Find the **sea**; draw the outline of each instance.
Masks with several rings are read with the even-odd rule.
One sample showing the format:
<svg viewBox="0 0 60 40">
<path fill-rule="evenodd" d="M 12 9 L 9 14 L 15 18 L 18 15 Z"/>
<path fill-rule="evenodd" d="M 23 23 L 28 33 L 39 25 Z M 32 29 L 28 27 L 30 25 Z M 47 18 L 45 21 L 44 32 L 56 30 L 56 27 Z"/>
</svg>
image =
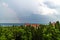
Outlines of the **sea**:
<svg viewBox="0 0 60 40">
<path fill-rule="evenodd" d="M 25 25 L 27 23 L 0 23 L 0 26 L 18 26 Z M 31 24 L 41 24 L 39 23 L 28 23 Z"/>
<path fill-rule="evenodd" d="M 26 24 L 24 23 L 0 23 L 0 26 L 14 26 L 12 25 L 16 26 L 20 26 Z"/>
</svg>

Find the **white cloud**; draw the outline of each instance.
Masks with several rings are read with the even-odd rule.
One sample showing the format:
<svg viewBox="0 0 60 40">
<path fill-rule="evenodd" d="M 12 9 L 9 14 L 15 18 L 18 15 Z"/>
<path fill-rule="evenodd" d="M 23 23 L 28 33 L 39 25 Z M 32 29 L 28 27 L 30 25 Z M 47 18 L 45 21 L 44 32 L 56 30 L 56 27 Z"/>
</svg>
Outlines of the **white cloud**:
<svg viewBox="0 0 60 40">
<path fill-rule="evenodd" d="M 35 14 L 46 15 L 54 15 L 58 14 L 58 11 L 55 9 L 49 8 L 48 5 L 44 4 L 45 0 L 38 0 L 38 4 L 39 4 L 37 8 L 37 10 L 34 10 Z M 40 1 L 40 2 L 39 3 L 39 1 Z M 36 11 L 37 11 L 37 12 L 36 13 Z"/>
<path fill-rule="evenodd" d="M 47 1 L 52 3 L 52 4 L 57 6 L 60 5 L 60 0 L 49 0 Z"/>
<path fill-rule="evenodd" d="M 60 8 L 60 0 L 46 0 L 45 3 L 46 4 L 51 8 Z"/>
<path fill-rule="evenodd" d="M 27 9 L 27 10 L 32 10 L 35 13 L 36 12 L 36 14 L 42 14 L 42 15 L 53 15 L 53 14 L 58 14 L 58 11 L 56 9 L 49 8 L 48 5 L 44 4 L 44 2 L 49 2 L 52 3 L 53 5 L 56 4 L 56 5 L 60 3 L 60 1 L 59 0 L 29 0 L 29 1 L 28 0 L 12 0 L 13 4 L 14 4 L 19 7 L 19 10 L 22 10 L 22 11 Z M 37 11 L 37 12 L 36 11 Z"/>
<path fill-rule="evenodd" d="M 3 15 L 0 15 L 0 23 L 20 23 L 19 16 L 18 18 L 17 14 L 13 9 L 9 8 L 5 7 L 7 8 L 4 7 L 3 6 L 1 11 L 3 12 L 1 14 Z"/>
<path fill-rule="evenodd" d="M 28 0 L 30 1 L 24 0 L 26 1 L 22 0 L 13 0 L 13 3 L 17 5 L 16 6 L 20 7 L 19 10 L 23 10 L 21 9 L 25 10 L 28 9 L 26 10 L 31 10 L 36 14 L 49 15 L 57 14 L 59 12 L 55 9 L 52 9 L 48 7 L 49 6 L 43 3 L 47 0 Z"/>
<path fill-rule="evenodd" d="M 20 21 L 17 15 L 17 14 L 13 9 L 9 8 L 7 3 L 3 2 L 1 2 L 0 6 L 1 4 L 0 8 L 0 12 L 1 10 L 0 15 L 0 23 L 20 23 Z"/>
<path fill-rule="evenodd" d="M 52 9 L 45 5 L 41 5 L 38 9 L 39 14 L 46 15 L 51 15 L 58 14 L 57 10 L 56 9 Z"/>
<path fill-rule="evenodd" d="M 8 4 L 4 2 L 2 2 L 2 6 L 7 7 L 8 7 Z"/>
<path fill-rule="evenodd" d="M 43 16 L 46 16 L 49 17 L 52 20 L 54 19 L 54 20 L 59 20 L 59 18 L 54 15 L 59 14 L 57 9 L 57 10 L 54 8 L 54 9 L 50 8 L 47 4 L 44 3 L 44 2 L 48 2 L 54 6 L 60 5 L 60 1 L 59 0 L 13 0 L 13 2 L 12 3 L 15 4 L 16 6 L 19 7 L 19 10 L 17 9 L 18 11 L 21 11 L 22 10 L 22 12 L 24 12 L 25 11 L 28 12 L 28 9 L 30 11 L 32 10 L 34 12 L 34 14 L 43 15 L 41 18 L 42 18 Z M 26 13 L 22 13 L 22 14 L 26 14 L 27 15 Z M 22 10 L 22 9 L 24 9 Z M 32 9 L 30 10 L 30 9 Z M 20 13 L 21 14 L 21 12 Z M 28 14 L 29 15 L 29 13 Z M 46 21 L 44 20 L 44 21 Z M 27 10 L 26 9 L 27 9 Z M 24 11 L 23 11 L 24 10 Z M 39 17 L 40 18 L 40 17 Z M 43 19 L 42 19 L 43 20 Z"/>
</svg>

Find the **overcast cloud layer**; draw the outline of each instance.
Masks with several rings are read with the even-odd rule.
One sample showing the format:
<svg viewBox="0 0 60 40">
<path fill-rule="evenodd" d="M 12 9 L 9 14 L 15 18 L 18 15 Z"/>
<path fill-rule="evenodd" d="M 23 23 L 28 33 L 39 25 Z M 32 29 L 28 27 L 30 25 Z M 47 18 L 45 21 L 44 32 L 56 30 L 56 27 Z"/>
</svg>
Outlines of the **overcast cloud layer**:
<svg viewBox="0 0 60 40">
<path fill-rule="evenodd" d="M 55 21 L 59 20 L 60 22 L 60 0 L 1 0 L 0 3 L 0 22 L 3 23 L 48 23 L 50 21 L 54 22 Z"/>
</svg>

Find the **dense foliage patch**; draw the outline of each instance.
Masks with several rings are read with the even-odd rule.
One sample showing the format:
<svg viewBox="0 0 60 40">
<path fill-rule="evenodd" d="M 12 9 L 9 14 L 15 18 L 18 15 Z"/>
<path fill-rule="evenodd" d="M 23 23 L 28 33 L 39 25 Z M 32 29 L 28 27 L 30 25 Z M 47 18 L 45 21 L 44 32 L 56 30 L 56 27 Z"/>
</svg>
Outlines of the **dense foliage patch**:
<svg viewBox="0 0 60 40">
<path fill-rule="evenodd" d="M 6 27 L 2 27 L 1 25 L 0 30 L 0 40 L 60 40 L 60 24 L 58 20 L 53 26 L 51 22 L 47 25 L 41 25 L 37 28 L 35 28 L 31 26 L 28 27 L 27 25 L 26 27 L 22 25 L 23 26 L 16 26 L 8 27 L 10 26 Z"/>
</svg>

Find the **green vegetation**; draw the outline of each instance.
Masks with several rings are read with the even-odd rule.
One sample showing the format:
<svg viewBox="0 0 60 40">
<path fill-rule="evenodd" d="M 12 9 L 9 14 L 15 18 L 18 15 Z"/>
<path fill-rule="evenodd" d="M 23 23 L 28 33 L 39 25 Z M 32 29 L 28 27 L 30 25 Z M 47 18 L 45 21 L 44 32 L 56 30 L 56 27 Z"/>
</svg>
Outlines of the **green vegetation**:
<svg viewBox="0 0 60 40">
<path fill-rule="evenodd" d="M 37 28 L 35 28 L 31 26 L 27 27 L 29 26 L 24 27 L 26 26 L 18 26 L 6 27 L 2 27 L 1 25 L 0 30 L 0 40 L 60 40 L 60 24 L 58 20 L 53 26 L 51 22 L 47 25 L 41 25 Z"/>
</svg>

